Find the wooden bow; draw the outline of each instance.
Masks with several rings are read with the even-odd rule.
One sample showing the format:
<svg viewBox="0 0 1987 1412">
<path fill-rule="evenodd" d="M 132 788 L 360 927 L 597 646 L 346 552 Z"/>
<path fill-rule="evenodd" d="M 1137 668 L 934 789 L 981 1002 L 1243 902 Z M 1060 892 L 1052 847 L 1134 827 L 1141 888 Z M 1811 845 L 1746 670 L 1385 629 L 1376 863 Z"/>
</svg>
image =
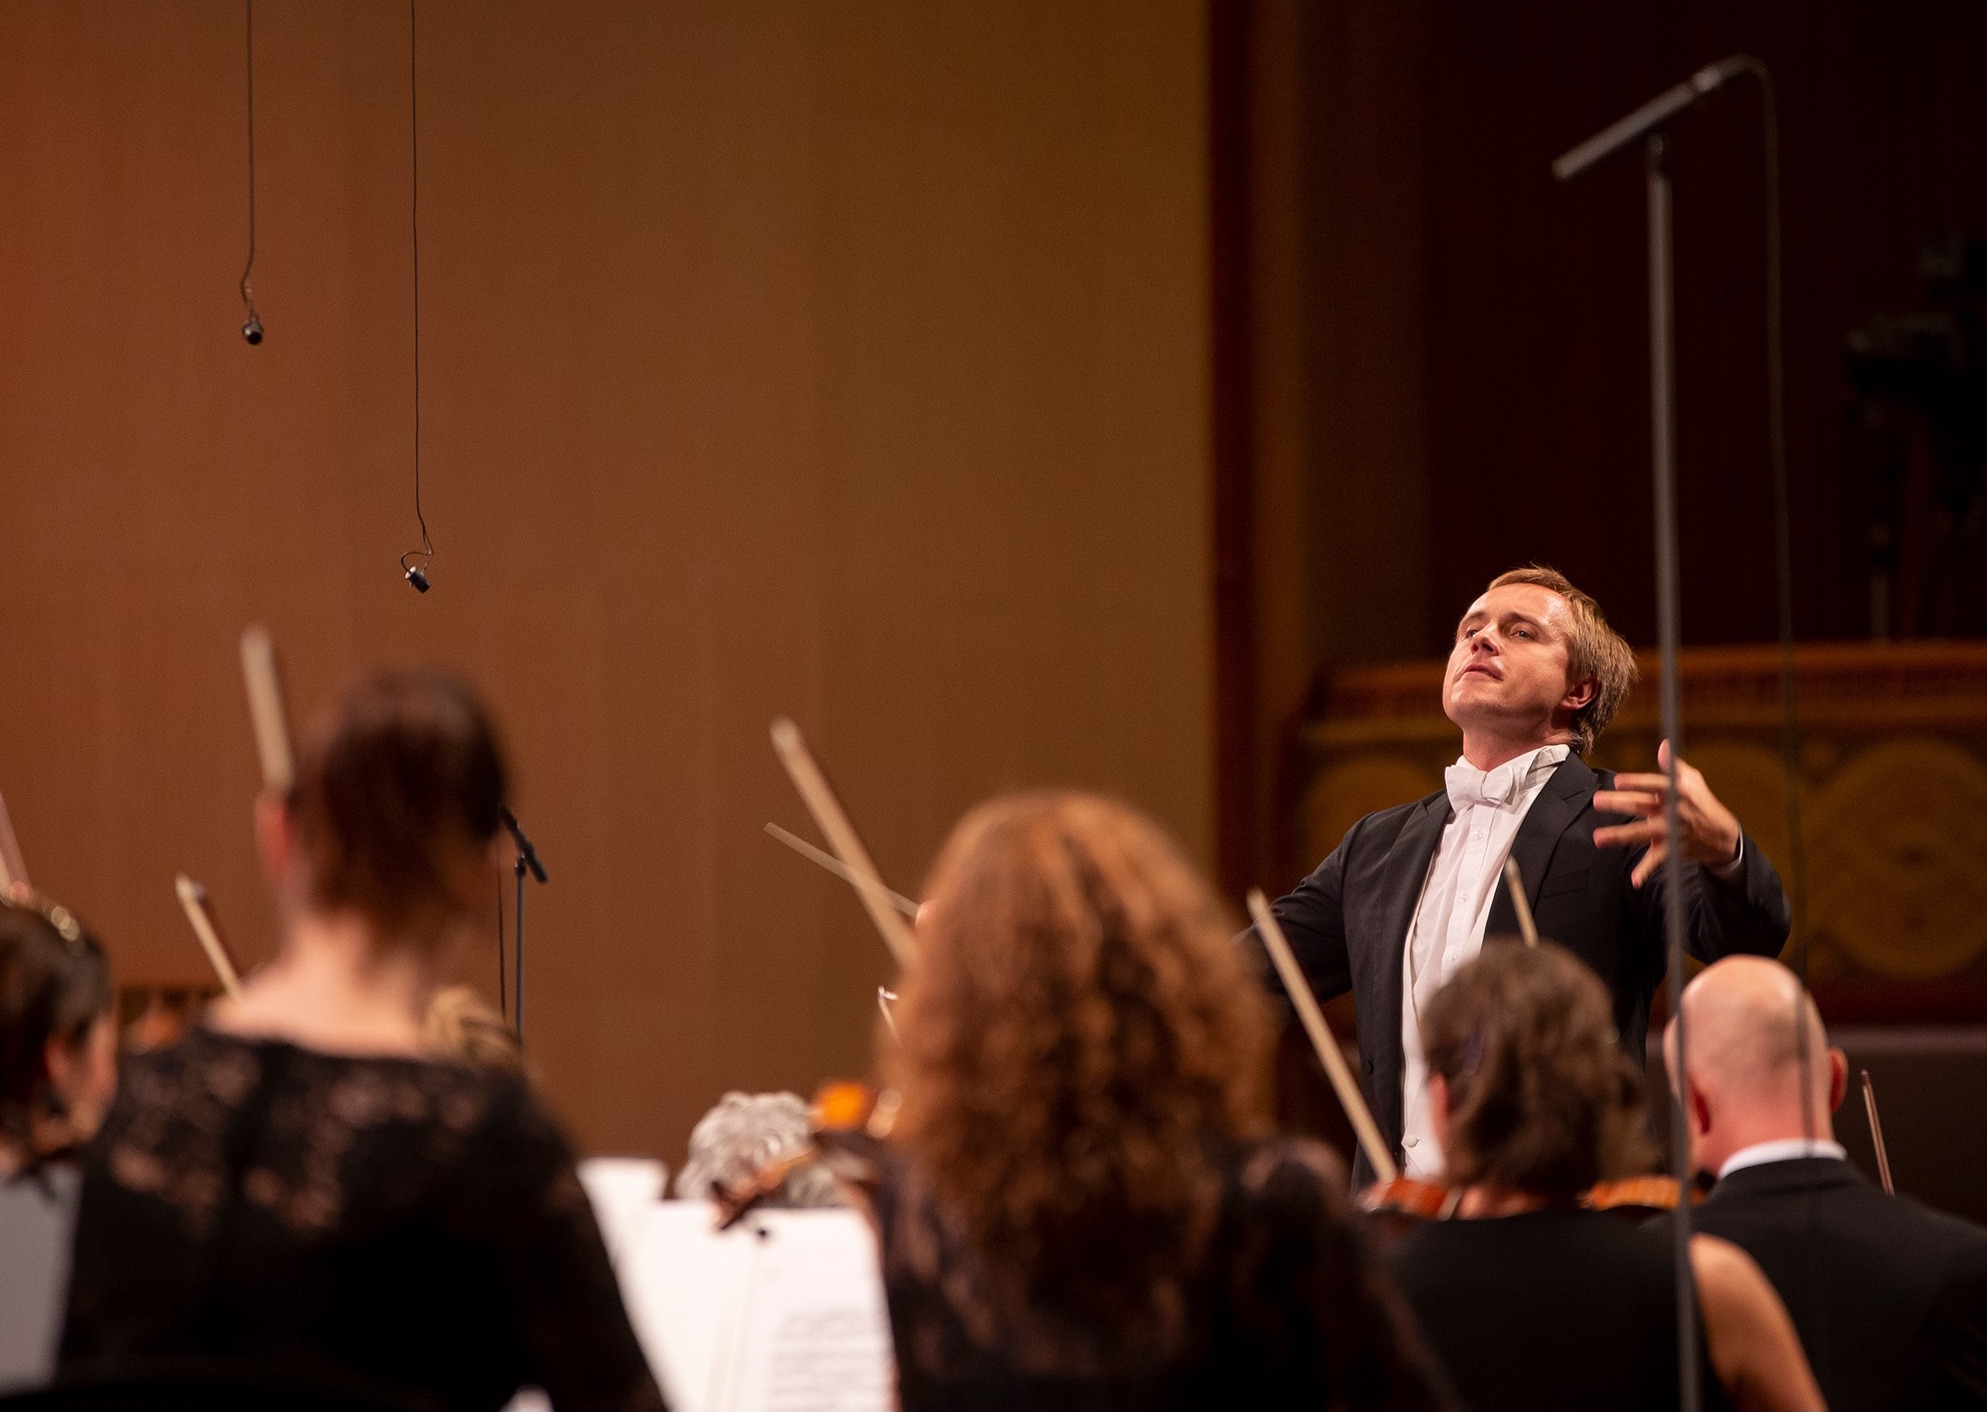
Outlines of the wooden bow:
<svg viewBox="0 0 1987 1412">
<path fill-rule="evenodd" d="M 771 737 L 774 748 L 793 783 L 843 868 L 877 929 L 900 966 L 908 966 L 916 951 L 915 937 L 896 905 L 887 899 L 894 895 L 881 879 L 869 855 L 807 747 L 797 726 L 784 716 L 772 722 Z"/>
</svg>

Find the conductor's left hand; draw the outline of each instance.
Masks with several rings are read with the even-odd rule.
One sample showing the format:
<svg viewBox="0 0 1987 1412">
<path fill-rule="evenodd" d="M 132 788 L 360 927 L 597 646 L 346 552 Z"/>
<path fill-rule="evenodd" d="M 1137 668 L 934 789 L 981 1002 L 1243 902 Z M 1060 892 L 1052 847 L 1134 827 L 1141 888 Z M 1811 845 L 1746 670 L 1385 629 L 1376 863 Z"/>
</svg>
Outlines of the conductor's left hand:
<svg viewBox="0 0 1987 1412">
<path fill-rule="evenodd" d="M 1593 801 L 1595 809 L 1636 816 L 1631 822 L 1597 828 L 1592 836 L 1597 847 L 1627 847 L 1646 844 L 1649 849 L 1631 873 L 1631 885 L 1639 888 L 1667 856 L 1666 824 L 1663 815 L 1671 750 L 1666 740 L 1659 745 L 1658 762 L 1664 773 L 1620 773 L 1614 779 L 1614 788 L 1595 792 Z M 1679 758 L 1676 763 L 1680 841 L 1685 858 L 1716 868 L 1729 866 L 1738 859 L 1742 834 L 1737 818 L 1712 794 L 1700 771 Z"/>
</svg>

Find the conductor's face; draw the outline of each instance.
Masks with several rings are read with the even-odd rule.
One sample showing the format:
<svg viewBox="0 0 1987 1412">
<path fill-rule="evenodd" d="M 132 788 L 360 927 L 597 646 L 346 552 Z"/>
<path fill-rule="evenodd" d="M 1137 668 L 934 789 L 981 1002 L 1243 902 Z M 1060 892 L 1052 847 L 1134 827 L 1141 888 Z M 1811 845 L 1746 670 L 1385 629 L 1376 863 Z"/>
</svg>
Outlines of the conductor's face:
<svg viewBox="0 0 1987 1412">
<path fill-rule="evenodd" d="M 1572 712 L 1592 696 L 1593 682 L 1569 683 L 1569 636 L 1573 612 L 1563 596 L 1536 585 L 1516 583 L 1493 588 L 1478 599 L 1460 621 L 1445 674 L 1443 703 L 1446 714 L 1470 736 L 1475 732 L 1515 740 L 1534 739 L 1540 744 L 1564 738 Z"/>
</svg>

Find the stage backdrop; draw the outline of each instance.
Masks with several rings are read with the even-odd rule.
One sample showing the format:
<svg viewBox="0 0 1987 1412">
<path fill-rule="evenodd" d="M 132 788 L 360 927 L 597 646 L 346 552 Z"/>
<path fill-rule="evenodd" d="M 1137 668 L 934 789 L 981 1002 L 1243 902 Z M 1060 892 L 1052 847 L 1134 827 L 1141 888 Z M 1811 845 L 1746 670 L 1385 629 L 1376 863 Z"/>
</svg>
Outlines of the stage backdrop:
<svg viewBox="0 0 1987 1412">
<path fill-rule="evenodd" d="M 812 832 L 767 747 L 767 722 L 788 712 L 808 731 L 892 884 L 912 891 L 949 825 L 971 802 L 1007 786 L 1074 782 L 1119 791 L 1157 814 L 1200 860 L 1212 853 L 1203 13 L 1191 0 L 975 5 L 422 1 L 419 7 L 422 476 L 436 553 L 427 597 L 401 582 L 396 557 L 414 545 L 408 6 L 261 0 L 255 6 L 259 349 L 239 336 L 248 208 L 242 3 L 1 3 L 0 15 L 0 616 L 7 643 L 0 776 L 34 878 L 103 931 L 125 979 L 200 982 L 204 965 L 172 897 L 176 870 L 204 879 L 250 961 L 270 954 L 273 919 L 250 854 L 249 808 L 257 777 L 235 652 L 243 623 L 266 621 L 281 644 L 300 717 L 373 663 L 442 662 L 471 676 L 500 715 L 517 772 L 516 804 L 552 872 L 530 898 L 526 1020 L 530 1057 L 584 1147 L 680 1155 L 689 1123 L 727 1088 L 795 1087 L 865 1068 L 886 954 L 846 890 L 761 835 L 768 818 Z M 494 994 L 494 933 L 461 966 Z"/>
</svg>

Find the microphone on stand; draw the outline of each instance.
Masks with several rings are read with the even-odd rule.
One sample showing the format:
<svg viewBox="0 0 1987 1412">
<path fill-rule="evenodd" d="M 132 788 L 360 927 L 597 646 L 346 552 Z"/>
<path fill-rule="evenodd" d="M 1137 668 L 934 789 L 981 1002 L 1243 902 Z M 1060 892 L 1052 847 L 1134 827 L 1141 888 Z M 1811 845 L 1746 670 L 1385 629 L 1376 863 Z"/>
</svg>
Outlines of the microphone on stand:
<svg viewBox="0 0 1987 1412">
<path fill-rule="evenodd" d="M 1645 135 L 1740 74 L 1748 72 L 1757 61 L 1745 55 L 1734 55 L 1698 70 L 1690 78 L 1670 88 L 1553 161 L 1552 172 L 1557 181 L 1567 181 L 1621 147 Z"/>
<path fill-rule="evenodd" d="M 512 837 L 524 866 L 528 867 L 537 882 L 544 885 L 548 880 L 548 876 L 537 855 L 534 846 L 519 824 L 513 812 L 506 806 L 500 806 L 499 812 L 501 821 Z"/>
<path fill-rule="evenodd" d="M 499 805 L 500 821 L 511 836 L 517 850 L 514 871 L 516 890 L 514 925 L 514 1027 L 521 1044 L 523 1037 L 523 989 L 525 880 L 527 871 L 542 885 L 548 882 L 548 876 L 531 841 L 508 806 Z"/>
<path fill-rule="evenodd" d="M 1682 738 L 1678 654 L 1680 643 L 1680 599 L 1676 512 L 1674 300 L 1669 140 L 1663 125 L 1738 75 L 1752 73 L 1767 92 L 1768 174 L 1777 170 L 1770 78 L 1763 64 L 1749 55 L 1735 54 L 1703 68 L 1565 153 L 1551 164 L 1554 177 L 1564 182 L 1637 139 L 1646 139 L 1645 186 L 1647 203 L 1651 356 L 1652 454 L 1658 634 L 1661 656 L 1659 710 L 1662 734 L 1672 752 L 1680 751 Z M 1702 1407 L 1698 1345 L 1690 1331 L 1697 1326 L 1691 1266 L 1689 1204 L 1680 1200 L 1672 1230 L 1676 1280 L 1680 1408 L 1696 1412 Z M 1684 1092 L 1686 1046 L 1680 1000 L 1684 984 L 1685 930 L 1681 906 L 1665 907 L 1668 984 L 1678 1032 L 1678 1060 L 1671 1078 L 1677 1092 Z M 1671 782 L 1663 813 L 1670 845 L 1666 876 L 1671 900 L 1684 896 L 1683 854 L 1678 843 L 1677 754 L 1671 753 L 1665 768 Z M 1689 1188 L 1688 1124 L 1681 1104 L 1671 1103 L 1672 1147 L 1680 1190 Z M 1777 195 L 1769 213 L 1769 232 L 1777 232 Z M 1769 336 L 1769 347 L 1777 347 L 1777 333 Z M 1777 293 L 1768 305 L 1777 309 Z"/>
</svg>

